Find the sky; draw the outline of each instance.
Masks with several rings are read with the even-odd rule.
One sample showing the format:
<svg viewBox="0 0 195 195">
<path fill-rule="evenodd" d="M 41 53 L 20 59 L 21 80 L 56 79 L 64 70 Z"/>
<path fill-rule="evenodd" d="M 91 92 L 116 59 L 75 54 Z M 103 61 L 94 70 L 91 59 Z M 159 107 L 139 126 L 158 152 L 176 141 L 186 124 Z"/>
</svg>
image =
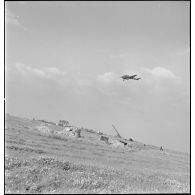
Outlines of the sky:
<svg viewBox="0 0 195 195">
<path fill-rule="evenodd" d="M 6 58 L 5 65 L 6 79 L 5 77 L 6 112 L 17 116 L 47 120 L 57 122 L 61 119 L 67 120 L 73 125 L 87 128 L 113 135 L 115 134 L 112 124 L 117 128 L 121 136 L 157 146 L 190 153 L 190 1 L 146 1 L 80 2 L 42 1 L 30 2 L 14 1 L 5 3 L 5 54 Z M 121 78 L 122 74 L 137 74 L 141 79 L 137 81 L 131 80 L 123 82 Z"/>
</svg>

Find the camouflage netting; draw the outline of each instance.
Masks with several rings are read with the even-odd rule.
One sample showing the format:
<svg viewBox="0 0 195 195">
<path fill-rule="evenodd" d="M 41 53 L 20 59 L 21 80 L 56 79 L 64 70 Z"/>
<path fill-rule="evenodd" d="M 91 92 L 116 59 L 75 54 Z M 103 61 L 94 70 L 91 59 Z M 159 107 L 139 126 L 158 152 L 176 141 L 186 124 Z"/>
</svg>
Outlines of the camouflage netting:
<svg viewBox="0 0 195 195">
<path fill-rule="evenodd" d="M 69 130 L 65 129 L 64 129 L 61 131 L 55 131 L 51 129 L 48 127 L 40 127 L 37 129 L 43 133 L 47 133 L 51 135 L 51 134 L 54 135 L 60 136 L 64 137 L 62 136 L 67 136 L 74 137 L 74 136 L 79 138 L 80 136 L 81 138 L 81 130 L 76 128 L 68 129 Z"/>
<path fill-rule="evenodd" d="M 125 144 L 125 142 L 121 142 L 121 141 L 114 139 L 110 139 L 112 140 L 109 140 L 110 145 L 114 147 L 125 147 L 131 149 L 132 149 L 132 145 L 128 143 Z"/>
<path fill-rule="evenodd" d="M 42 126 L 38 126 L 34 128 L 36 129 L 42 133 L 52 133 L 53 131 L 53 130 L 49 128 L 49 127 L 45 125 L 40 125 Z"/>
<path fill-rule="evenodd" d="M 59 131 L 54 133 L 56 133 L 56 134 L 64 136 L 75 136 L 75 132 L 69 131 Z"/>
<path fill-rule="evenodd" d="M 61 131 L 56 131 L 50 128 L 48 125 L 42 124 L 42 125 L 34 127 L 33 129 L 37 130 L 42 133 L 45 134 L 50 134 L 62 136 L 72 136 L 81 137 L 81 130 L 75 127 L 66 127 Z"/>
<path fill-rule="evenodd" d="M 115 147 L 122 146 L 123 148 L 124 144 L 117 140 L 112 139 L 114 140 L 109 140 L 110 144 Z"/>
<path fill-rule="evenodd" d="M 62 132 L 58 132 L 58 134 L 60 134 L 68 136 L 74 136 L 81 137 L 81 130 L 76 127 L 65 127 Z"/>
</svg>

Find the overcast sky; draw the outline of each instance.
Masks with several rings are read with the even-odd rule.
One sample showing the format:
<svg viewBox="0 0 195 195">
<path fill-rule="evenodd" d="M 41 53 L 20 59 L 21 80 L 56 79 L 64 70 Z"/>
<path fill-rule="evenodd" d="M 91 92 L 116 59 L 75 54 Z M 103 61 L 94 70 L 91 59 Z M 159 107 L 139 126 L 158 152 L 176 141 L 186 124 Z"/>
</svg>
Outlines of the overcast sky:
<svg viewBox="0 0 195 195">
<path fill-rule="evenodd" d="M 18 116 L 50 120 L 56 122 L 60 119 L 68 120 L 73 125 L 90 128 L 110 134 L 114 134 L 111 124 L 114 124 L 123 137 L 130 138 L 146 143 L 186 152 L 190 152 L 190 29 L 189 16 L 190 2 L 184 1 L 156 1 L 122 2 L 118 1 L 108 2 L 6 2 L 6 112 Z M 140 81 L 131 80 L 124 82 L 119 78 L 123 74 L 135 74 L 142 77 Z"/>
</svg>

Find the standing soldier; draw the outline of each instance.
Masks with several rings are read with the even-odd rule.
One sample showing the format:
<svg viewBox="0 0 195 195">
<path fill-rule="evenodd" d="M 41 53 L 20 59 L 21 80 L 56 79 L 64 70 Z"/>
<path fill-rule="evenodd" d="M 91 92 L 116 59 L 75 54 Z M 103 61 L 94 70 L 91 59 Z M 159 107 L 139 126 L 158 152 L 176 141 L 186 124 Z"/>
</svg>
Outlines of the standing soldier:
<svg viewBox="0 0 195 195">
<path fill-rule="evenodd" d="M 81 129 L 78 129 L 76 130 L 77 138 L 79 138 L 81 137 Z"/>
</svg>

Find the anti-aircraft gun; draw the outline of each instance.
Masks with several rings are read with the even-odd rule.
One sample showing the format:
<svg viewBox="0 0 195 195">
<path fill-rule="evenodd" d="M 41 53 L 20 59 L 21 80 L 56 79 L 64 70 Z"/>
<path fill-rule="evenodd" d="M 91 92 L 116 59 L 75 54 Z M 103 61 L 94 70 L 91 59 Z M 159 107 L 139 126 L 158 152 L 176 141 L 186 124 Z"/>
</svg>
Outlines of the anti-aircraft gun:
<svg viewBox="0 0 195 195">
<path fill-rule="evenodd" d="M 123 143 L 125 147 L 127 145 L 127 143 L 124 138 L 121 137 L 121 136 L 114 125 L 112 125 L 112 126 L 116 133 L 116 137 L 120 139 L 117 139 L 122 143 Z"/>
<path fill-rule="evenodd" d="M 118 132 L 115 126 L 113 124 L 112 126 L 116 132 L 117 133 L 116 137 L 121 138 L 122 138 L 120 134 Z"/>
</svg>

